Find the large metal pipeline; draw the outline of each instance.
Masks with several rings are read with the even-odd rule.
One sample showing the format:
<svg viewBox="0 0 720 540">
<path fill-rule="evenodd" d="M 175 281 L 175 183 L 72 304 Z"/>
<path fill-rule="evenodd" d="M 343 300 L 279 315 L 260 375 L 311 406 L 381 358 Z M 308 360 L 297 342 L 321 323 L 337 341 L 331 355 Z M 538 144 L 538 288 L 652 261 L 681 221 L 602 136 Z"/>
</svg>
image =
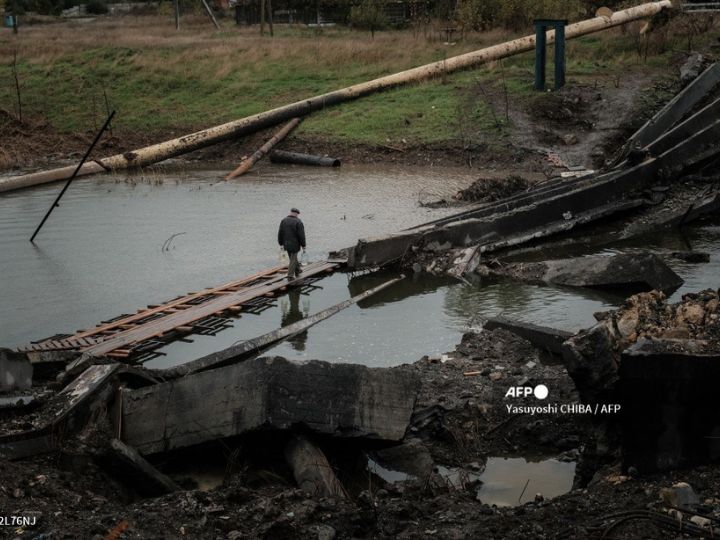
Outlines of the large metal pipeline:
<svg viewBox="0 0 720 540">
<path fill-rule="evenodd" d="M 109 171 L 152 164 L 233 138 L 250 134 L 297 117 L 301 117 L 322 109 L 395 87 L 432 78 L 440 75 L 458 71 L 517 54 L 533 50 L 535 46 L 535 35 L 530 35 L 489 47 L 397 73 L 296 102 L 174 139 L 129 152 L 104 158 L 88 164 L 79 171 L 78 176 L 97 173 L 100 169 Z M 608 17 L 601 16 L 568 25 L 565 30 L 566 39 L 571 39 L 653 16 L 665 9 L 672 8 L 671 0 L 663 0 L 647 3 L 617 12 Z M 72 166 L 58 169 L 8 178 L 0 181 L 0 192 L 66 179 L 71 172 Z M 552 30 L 547 33 L 547 43 L 554 43 L 556 33 Z"/>
</svg>

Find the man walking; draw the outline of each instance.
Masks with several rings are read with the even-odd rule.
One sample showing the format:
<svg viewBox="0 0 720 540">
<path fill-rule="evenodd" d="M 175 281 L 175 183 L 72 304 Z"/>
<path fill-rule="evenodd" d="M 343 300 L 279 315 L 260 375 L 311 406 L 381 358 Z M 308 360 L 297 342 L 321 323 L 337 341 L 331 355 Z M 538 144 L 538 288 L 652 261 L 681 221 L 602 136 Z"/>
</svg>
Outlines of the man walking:
<svg viewBox="0 0 720 540">
<path fill-rule="evenodd" d="M 289 264 L 287 274 L 289 280 L 300 275 L 301 271 L 298 259 L 298 253 L 302 247 L 305 251 L 306 245 L 304 226 L 298 216 L 300 212 L 297 208 L 292 208 L 289 215 L 281 221 L 278 232 L 278 244 L 287 251 L 289 258 Z"/>
</svg>

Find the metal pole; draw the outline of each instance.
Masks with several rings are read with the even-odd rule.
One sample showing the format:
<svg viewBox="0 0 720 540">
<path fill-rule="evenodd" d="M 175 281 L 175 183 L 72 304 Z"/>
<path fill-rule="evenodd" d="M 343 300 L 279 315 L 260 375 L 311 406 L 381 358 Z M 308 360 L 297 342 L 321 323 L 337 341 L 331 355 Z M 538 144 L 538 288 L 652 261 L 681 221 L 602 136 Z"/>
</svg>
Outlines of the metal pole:
<svg viewBox="0 0 720 540">
<path fill-rule="evenodd" d="M 12 4 L 13 29 L 13 33 L 16 34 L 18 33 L 18 14 L 17 16 L 18 8 L 18 0 L 14 0 Z"/>
<path fill-rule="evenodd" d="M 220 27 L 210 7 L 206 1 L 207 0 L 201 0 L 202 3 L 209 17 L 213 23 L 216 29 L 219 31 Z"/>
<path fill-rule="evenodd" d="M 543 24 L 539 22 L 535 22 L 536 39 L 535 40 L 535 81 L 534 88 L 537 90 L 543 90 L 545 86 L 546 54 L 546 33 L 547 27 Z"/>
<path fill-rule="evenodd" d="M 87 159 L 104 132 L 106 130 L 115 114 L 115 111 L 112 111 L 85 154 L 72 175 L 68 180 L 63 188 L 51 206 L 31 237 L 30 242 L 34 242 L 35 238 L 46 221 L 54 209 L 54 208 L 59 206 L 59 201 L 66 191 Z"/>
<path fill-rule="evenodd" d="M 174 14 L 175 20 L 176 30 L 180 30 L 180 11 L 179 0 L 175 0 L 173 1 L 174 7 Z"/>
<path fill-rule="evenodd" d="M 566 60 L 565 47 L 565 26 L 568 21 L 563 21 L 555 24 L 555 78 L 555 89 L 557 90 L 561 88 L 565 85 L 565 64 Z"/>
</svg>

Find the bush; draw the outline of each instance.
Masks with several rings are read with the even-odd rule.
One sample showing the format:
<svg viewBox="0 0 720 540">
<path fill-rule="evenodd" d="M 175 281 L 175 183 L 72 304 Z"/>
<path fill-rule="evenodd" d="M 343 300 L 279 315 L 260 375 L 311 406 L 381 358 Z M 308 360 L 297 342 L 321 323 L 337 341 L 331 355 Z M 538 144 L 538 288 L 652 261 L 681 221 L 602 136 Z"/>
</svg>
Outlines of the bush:
<svg viewBox="0 0 720 540">
<path fill-rule="evenodd" d="M 354 27 L 370 30 L 373 37 L 376 30 L 384 29 L 387 25 L 387 20 L 384 13 L 382 0 L 364 0 L 359 4 L 352 7 L 350 11 L 349 22 Z"/>
</svg>

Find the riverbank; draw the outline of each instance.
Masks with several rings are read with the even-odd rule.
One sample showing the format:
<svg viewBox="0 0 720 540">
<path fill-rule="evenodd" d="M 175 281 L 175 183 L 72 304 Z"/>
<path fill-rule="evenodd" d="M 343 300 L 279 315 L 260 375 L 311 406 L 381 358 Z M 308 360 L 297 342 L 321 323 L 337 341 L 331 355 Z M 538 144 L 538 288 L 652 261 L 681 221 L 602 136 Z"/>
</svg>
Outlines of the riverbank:
<svg viewBox="0 0 720 540">
<path fill-rule="evenodd" d="M 516 35 L 498 30 L 466 34 L 463 40 L 453 44 L 411 31 L 378 32 L 375 37 L 341 28 L 314 29 L 280 26 L 274 38 L 261 38 L 254 28 L 240 28 L 224 19 L 221 32 L 212 32 L 202 18 L 188 18 L 180 33 L 162 16 L 128 16 L 27 26 L 15 37 L 7 28 L 0 32 L 0 76 L 11 82 L 17 72 L 22 112 L 21 123 L 15 84 L 0 86 L 0 168 L 7 169 L 46 165 L 81 155 L 111 107 L 118 112 L 112 129 L 95 155 L 129 150 L 266 110 L 292 101 L 512 39 Z M 623 135 L 615 130 L 635 127 L 672 92 L 673 70 L 686 55 L 673 52 L 685 38 L 681 26 L 671 21 L 676 27 L 652 35 L 640 51 L 637 40 L 638 23 L 568 42 L 568 85 L 562 92 L 538 94 L 532 90 L 532 53 L 523 54 L 473 70 L 367 97 L 308 117 L 284 146 L 288 149 L 340 156 L 349 162 L 390 162 L 413 165 L 443 164 L 471 166 L 521 164 L 537 170 L 536 152 L 561 149 L 573 164 L 583 165 L 587 157 L 599 161 Z M 196 158 L 221 157 L 234 161 L 257 148 L 268 132 L 200 152 Z M 697 46 L 710 43 L 712 32 L 696 37 Z"/>
</svg>

